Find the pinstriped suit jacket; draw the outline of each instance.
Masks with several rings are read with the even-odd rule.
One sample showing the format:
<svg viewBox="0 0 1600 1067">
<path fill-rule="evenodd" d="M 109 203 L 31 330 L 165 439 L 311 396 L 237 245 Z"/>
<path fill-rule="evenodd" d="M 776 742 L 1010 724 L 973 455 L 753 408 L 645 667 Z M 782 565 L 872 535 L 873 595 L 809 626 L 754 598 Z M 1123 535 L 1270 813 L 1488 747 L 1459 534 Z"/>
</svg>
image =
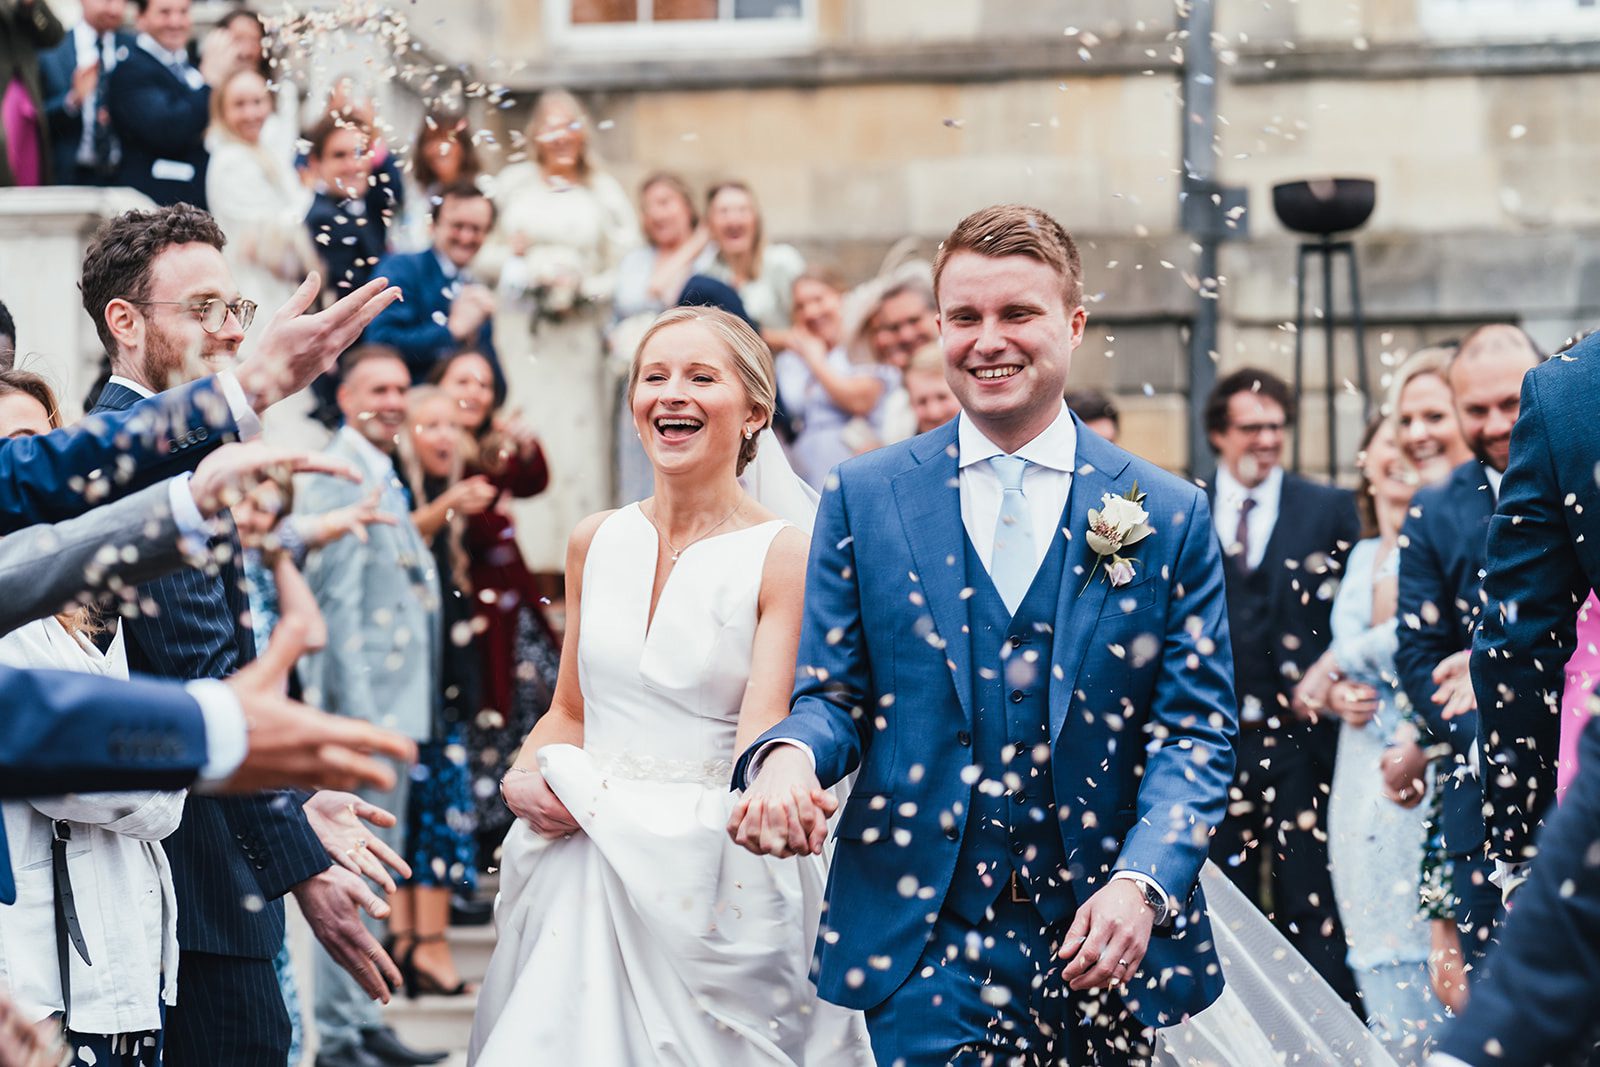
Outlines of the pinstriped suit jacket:
<svg viewBox="0 0 1600 1067">
<path fill-rule="evenodd" d="M 180 946 L 185 950 L 258 959 L 272 959 L 284 941 L 283 893 L 329 866 L 329 859 L 300 809 L 304 796 L 284 791 L 239 799 L 190 795 L 179 830 L 163 842 L 171 860 L 178 901 Z M 204 569 L 189 569 L 154 580 L 139 588 L 140 614 L 124 621 L 131 670 L 181 680 L 225 677 L 255 656 L 238 537 L 224 512 L 224 530 L 212 540 L 213 561 Z M 140 400 L 137 393 L 111 382 L 101 394 L 95 412 L 125 409 Z"/>
</svg>

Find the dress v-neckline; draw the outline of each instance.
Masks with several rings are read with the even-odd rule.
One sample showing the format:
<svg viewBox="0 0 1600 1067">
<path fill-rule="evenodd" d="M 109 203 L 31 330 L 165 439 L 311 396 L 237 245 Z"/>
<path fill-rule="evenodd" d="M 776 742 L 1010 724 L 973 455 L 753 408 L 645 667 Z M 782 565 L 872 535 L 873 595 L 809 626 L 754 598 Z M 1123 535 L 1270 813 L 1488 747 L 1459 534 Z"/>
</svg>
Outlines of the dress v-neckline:
<svg viewBox="0 0 1600 1067">
<path fill-rule="evenodd" d="M 783 523 L 783 519 L 774 519 L 692 542 L 679 552 L 677 560 L 668 572 L 658 593 L 655 589 L 655 575 L 661 564 L 662 539 L 656 527 L 644 514 L 640 502 L 631 506 L 640 520 L 650 531 L 654 548 L 647 601 L 642 647 L 647 646 L 654 631 L 654 623 L 676 574 L 691 551 L 699 546 L 766 527 L 774 523 Z"/>
</svg>

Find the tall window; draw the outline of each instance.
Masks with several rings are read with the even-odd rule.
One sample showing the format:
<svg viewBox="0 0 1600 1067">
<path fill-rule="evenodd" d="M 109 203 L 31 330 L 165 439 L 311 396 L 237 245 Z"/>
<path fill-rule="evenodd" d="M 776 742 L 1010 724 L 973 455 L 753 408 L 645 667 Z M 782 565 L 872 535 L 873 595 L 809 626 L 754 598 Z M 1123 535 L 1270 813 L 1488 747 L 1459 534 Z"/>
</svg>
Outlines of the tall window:
<svg viewBox="0 0 1600 1067">
<path fill-rule="evenodd" d="M 813 40 L 815 0 L 549 0 L 546 5 L 552 36 L 565 45 L 611 49 L 620 48 L 652 52 L 687 49 L 716 50 L 732 46 L 781 49 L 804 46 Z"/>
<path fill-rule="evenodd" d="M 1437 38 L 1460 39 L 1523 39 L 1552 35 L 1590 35 L 1600 31 L 1600 0 L 1420 0 L 1418 6 L 1419 24 L 1427 34 Z"/>
</svg>

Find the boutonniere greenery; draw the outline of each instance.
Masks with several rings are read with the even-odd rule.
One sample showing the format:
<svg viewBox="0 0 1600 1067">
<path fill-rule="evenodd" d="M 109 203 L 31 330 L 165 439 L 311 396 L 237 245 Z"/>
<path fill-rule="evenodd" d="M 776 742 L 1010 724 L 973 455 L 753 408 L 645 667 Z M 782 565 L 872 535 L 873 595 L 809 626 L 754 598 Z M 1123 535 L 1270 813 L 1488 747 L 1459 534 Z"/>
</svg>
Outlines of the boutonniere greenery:
<svg viewBox="0 0 1600 1067">
<path fill-rule="evenodd" d="M 1090 549 L 1099 557 L 1097 566 L 1091 571 L 1084 585 L 1085 591 L 1098 570 L 1112 587 L 1121 587 L 1135 580 L 1137 561 L 1122 554 L 1155 532 L 1147 523 L 1148 515 L 1142 506 L 1147 494 L 1140 492 L 1136 481 L 1122 497 L 1109 493 L 1103 495 L 1100 509 L 1089 509 L 1087 514 L 1088 528 L 1085 535 Z"/>
</svg>

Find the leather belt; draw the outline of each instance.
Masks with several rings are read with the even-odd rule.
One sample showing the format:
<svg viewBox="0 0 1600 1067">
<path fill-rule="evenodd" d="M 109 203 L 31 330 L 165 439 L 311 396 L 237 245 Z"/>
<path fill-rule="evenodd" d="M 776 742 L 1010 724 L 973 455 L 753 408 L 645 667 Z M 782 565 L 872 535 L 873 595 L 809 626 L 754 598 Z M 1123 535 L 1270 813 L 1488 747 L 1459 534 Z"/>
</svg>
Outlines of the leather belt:
<svg viewBox="0 0 1600 1067">
<path fill-rule="evenodd" d="M 92 965 L 80 924 L 71 883 L 67 859 L 67 844 L 72 838 L 71 824 L 64 820 L 55 820 L 52 825 L 53 837 L 51 849 L 54 880 L 54 899 L 58 965 L 63 1007 L 63 1030 L 71 1029 L 69 1024 L 71 1007 L 69 941 L 87 967 Z"/>
</svg>

